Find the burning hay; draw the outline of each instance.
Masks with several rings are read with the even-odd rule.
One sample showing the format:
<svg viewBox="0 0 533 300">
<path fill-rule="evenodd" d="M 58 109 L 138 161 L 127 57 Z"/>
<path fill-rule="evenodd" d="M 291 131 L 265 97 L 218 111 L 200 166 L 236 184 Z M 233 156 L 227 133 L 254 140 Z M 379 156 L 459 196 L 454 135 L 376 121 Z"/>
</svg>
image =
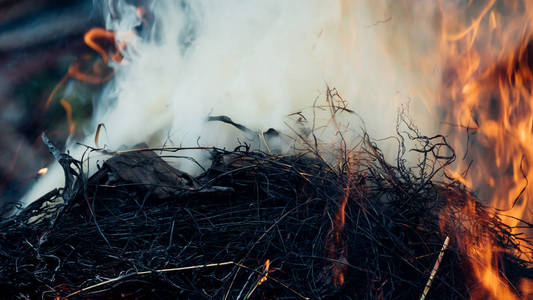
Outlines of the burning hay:
<svg viewBox="0 0 533 300">
<path fill-rule="evenodd" d="M 510 234 L 509 228 L 502 224 L 496 214 L 474 200 L 474 196 L 455 180 L 438 180 L 441 169 L 456 158 L 443 136 L 423 137 L 412 128 L 408 136 L 416 143 L 421 158 L 417 167 L 408 167 L 401 150 L 396 165 L 388 164 L 375 144 L 366 135 L 357 149 L 343 150 L 339 164 L 329 164 L 315 147 L 298 155 L 284 156 L 251 151 L 245 144 L 231 151 L 216 148 L 200 149 L 212 153 L 213 165 L 199 176 L 193 177 L 172 168 L 152 149 L 143 148 L 115 153 L 92 177 L 86 178 L 79 162 L 64 154 L 54 153 L 64 168 L 68 180 L 65 189 L 50 192 L 14 216 L 0 222 L 0 286 L 8 298 L 104 298 L 119 297 L 247 299 L 414 299 L 421 298 L 462 299 L 487 293 L 475 278 L 462 237 L 486 238 L 506 253 L 501 262 L 505 284 L 520 296 L 517 287 L 521 278 L 533 278 L 533 272 L 519 257 L 520 249 L 531 243 Z M 156 149 L 164 157 L 175 155 L 179 148 Z"/>
</svg>

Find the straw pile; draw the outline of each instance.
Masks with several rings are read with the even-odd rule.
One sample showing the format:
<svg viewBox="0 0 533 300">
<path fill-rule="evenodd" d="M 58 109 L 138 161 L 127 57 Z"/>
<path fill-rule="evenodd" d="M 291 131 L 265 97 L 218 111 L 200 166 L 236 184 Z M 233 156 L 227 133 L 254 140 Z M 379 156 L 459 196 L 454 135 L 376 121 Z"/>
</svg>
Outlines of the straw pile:
<svg viewBox="0 0 533 300">
<path fill-rule="evenodd" d="M 86 178 L 79 162 L 66 155 L 51 149 L 65 169 L 67 185 L 44 196 L 16 215 L 0 222 L 0 290 L 7 291 L 6 298 L 136 298 L 140 297 L 194 299 L 419 299 L 426 288 L 427 298 L 464 299 L 479 287 L 472 276 L 471 268 L 453 233 L 474 234 L 462 227 L 466 218 L 486 229 L 485 233 L 509 251 L 504 260 L 508 280 L 516 285 L 520 277 L 532 277 L 533 273 L 516 255 L 519 237 L 512 236 L 498 218 L 477 202 L 475 216 L 461 216 L 462 209 L 474 196 L 456 181 L 438 177 L 442 168 L 456 158 L 443 136 L 427 137 L 418 135 L 413 128 L 408 137 L 419 146 L 415 151 L 422 157 L 416 167 L 407 167 L 401 150 L 394 165 L 387 163 L 377 146 L 365 135 L 357 149 L 341 152 L 337 165 L 328 163 L 316 148 L 291 157 L 251 151 L 244 145 L 232 151 L 214 148 L 198 149 L 211 153 L 214 164 L 200 176 L 192 177 L 169 166 L 160 156 L 176 155 L 182 149 L 140 149 L 116 153 L 91 178 Z M 434 268 L 434 278 L 428 286 L 428 280 Z M 450 241 L 443 247 L 447 234 Z"/>
</svg>

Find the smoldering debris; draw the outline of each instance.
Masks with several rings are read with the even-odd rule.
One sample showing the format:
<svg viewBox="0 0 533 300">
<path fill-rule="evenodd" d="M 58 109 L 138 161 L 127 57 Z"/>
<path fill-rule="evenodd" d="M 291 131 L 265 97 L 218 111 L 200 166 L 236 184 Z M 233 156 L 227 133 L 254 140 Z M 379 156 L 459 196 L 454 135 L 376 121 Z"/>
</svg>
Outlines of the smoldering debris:
<svg viewBox="0 0 533 300">
<path fill-rule="evenodd" d="M 454 180 L 438 177 L 444 167 L 456 158 L 443 136 L 425 137 L 412 128 L 407 135 L 399 137 L 400 149 L 395 165 L 388 164 L 380 150 L 366 134 L 356 149 L 339 148 L 338 163 L 327 161 L 316 147 L 287 156 L 252 151 L 244 144 L 231 151 L 217 148 L 200 148 L 212 155 L 213 163 L 203 174 L 193 177 L 172 168 L 161 157 L 177 156 L 181 148 L 139 149 L 115 153 L 92 177 L 86 178 L 80 163 L 70 158 L 65 172 L 77 182 L 64 189 L 54 190 L 31 204 L 15 216 L 3 219 L 0 224 L 0 287 L 8 298 L 138 298 L 295 299 L 406 299 L 429 298 L 464 299 L 483 292 L 472 274 L 472 268 L 457 238 L 457 233 L 488 236 L 507 253 L 502 261 L 508 286 L 518 286 L 520 278 L 533 278 L 533 270 L 519 258 L 521 249 L 532 242 L 510 234 L 510 229 L 476 200 L 474 214 L 466 215 L 463 208 L 476 196 Z M 404 139 L 411 139 L 421 157 L 416 167 L 409 167 L 404 159 Z M 467 229 L 465 220 L 480 226 Z"/>
</svg>

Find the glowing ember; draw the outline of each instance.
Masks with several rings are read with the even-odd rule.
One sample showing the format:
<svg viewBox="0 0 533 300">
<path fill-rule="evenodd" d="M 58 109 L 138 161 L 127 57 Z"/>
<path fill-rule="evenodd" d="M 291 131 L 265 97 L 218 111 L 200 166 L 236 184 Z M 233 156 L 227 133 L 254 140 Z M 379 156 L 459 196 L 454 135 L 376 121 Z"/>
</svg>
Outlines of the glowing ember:
<svg viewBox="0 0 533 300">
<path fill-rule="evenodd" d="M 46 168 L 42 168 L 37 171 L 37 174 L 40 175 L 44 175 L 48 172 L 48 168 L 44 167 Z"/>
<path fill-rule="evenodd" d="M 266 281 L 268 279 L 268 275 L 270 271 L 270 261 L 271 260 L 267 259 L 264 264 L 264 274 L 262 278 L 259 281 L 257 285 L 259 285 Z"/>
</svg>

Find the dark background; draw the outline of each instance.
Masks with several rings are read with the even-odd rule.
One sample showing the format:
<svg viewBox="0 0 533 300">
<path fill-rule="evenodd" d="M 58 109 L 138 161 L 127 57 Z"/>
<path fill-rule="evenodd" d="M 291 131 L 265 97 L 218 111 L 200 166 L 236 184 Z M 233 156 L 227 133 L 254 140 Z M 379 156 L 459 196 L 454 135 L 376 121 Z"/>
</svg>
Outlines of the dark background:
<svg viewBox="0 0 533 300">
<path fill-rule="evenodd" d="M 91 115 L 91 108 L 101 91 L 103 85 L 93 85 L 69 78 L 58 91 L 49 108 L 45 109 L 46 100 L 54 88 L 66 74 L 70 64 L 77 60 L 94 61 L 100 59 L 97 53 L 85 45 L 82 37 L 91 27 L 104 27 L 103 18 L 98 7 L 91 0 L 0 0 L 0 204 L 16 201 L 28 190 L 38 177 L 37 171 L 48 165 L 52 158 L 40 140 L 40 135 L 44 130 L 57 146 L 63 147 L 69 135 L 66 110 L 60 103 L 59 99 L 66 99 L 72 108 L 72 118 L 76 125 L 74 136 L 81 135 Z"/>
</svg>

